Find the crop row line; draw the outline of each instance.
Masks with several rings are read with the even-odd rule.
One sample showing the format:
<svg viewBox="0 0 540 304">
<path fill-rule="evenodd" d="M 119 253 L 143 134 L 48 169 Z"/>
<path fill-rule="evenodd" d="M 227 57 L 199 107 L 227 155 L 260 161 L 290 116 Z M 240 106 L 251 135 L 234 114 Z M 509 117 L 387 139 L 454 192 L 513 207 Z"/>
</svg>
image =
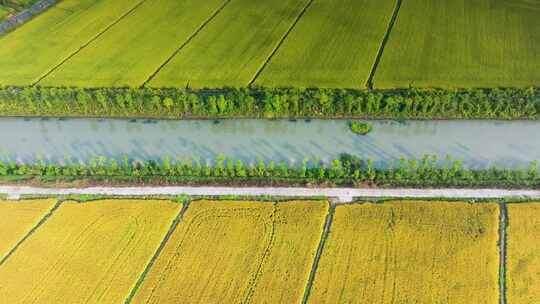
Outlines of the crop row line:
<svg viewBox="0 0 540 304">
<path fill-rule="evenodd" d="M 113 22 L 106 27 L 105 29 L 98 33 L 87 42 L 84 44 L 77 50 L 64 59 L 50 70 L 47 72 L 31 85 L 35 86 L 40 83 L 43 79 L 47 77 L 69 60 L 75 56 L 84 49 L 95 41 L 113 27 L 143 4 L 147 0 L 142 0 L 139 2 L 129 10 Z"/>
<path fill-rule="evenodd" d="M 179 212 L 176 217 L 173 221 L 168 231 L 163 239 L 160 243 L 156 251 L 150 260 L 141 274 L 138 279 L 125 301 L 126 304 L 131 303 L 136 293 L 144 281 L 147 275 L 157 260 L 164 248 L 170 238 L 175 231 L 177 227 L 182 220 L 190 204 L 190 200 L 184 200 L 183 203 L 182 208 Z"/>
<path fill-rule="evenodd" d="M 225 0 L 220 7 L 201 24 L 175 51 L 153 72 L 141 86 L 141 87 L 145 87 L 151 80 L 155 78 L 158 73 L 188 44 L 212 21 L 232 0 Z"/>
<path fill-rule="evenodd" d="M 41 218 L 39 222 L 26 233 L 15 245 L 0 261 L 0 266 L 2 266 L 16 251 L 24 242 L 25 241 L 51 217 L 55 211 L 59 208 L 63 201 L 62 200 L 58 200 L 56 204 Z"/>
<path fill-rule="evenodd" d="M 508 224 L 508 217 L 507 206 L 505 202 L 500 202 L 499 205 L 500 212 L 499 221 L 499 239 L 498 243 L 499 253 L 499 290 L 500 294 L 499 301 L 500 304 L 507 304 L 506 297 L 506 255 L 507 243 L 506 236 Z"/>
<path fill-rule="evenodd" d="M 324 250 L 327 239 L 333 222 L 333 218 L 335 211 L 336 206 L 330 202 L 328 212 L 326 216 L 318 247 L 313 262 L 308 279 L 303 296 L 302 304 L 307 304 L 315 278 L 317 271 L 320 259 Z"/>
<path fill-rule="evenodd" d="M 390 35 L 398 16 L 398 14 L 402 4 L 402 0 L 396 0 L 396 4 L 385 35 L 382 41 L 373 65 L 368 79 L 367 86 L 369 89 L 373 89 L 373 82 L 376 71 L 381 59 L 386 45 L 389 39 Z"/>
<path fill-rule="evenodd" d="M 268 57 L 263 63 L 248 84 L 250 86 L 254 85 L 253 84 L 277 52 L 280 48 L 289 35 L 295 27 L 299 21 L 301 19 L 312 4 L 314 0 L 309 0 L 309 1 L 300 12 L 289 28 L 282 37 Z"/>
</svg>

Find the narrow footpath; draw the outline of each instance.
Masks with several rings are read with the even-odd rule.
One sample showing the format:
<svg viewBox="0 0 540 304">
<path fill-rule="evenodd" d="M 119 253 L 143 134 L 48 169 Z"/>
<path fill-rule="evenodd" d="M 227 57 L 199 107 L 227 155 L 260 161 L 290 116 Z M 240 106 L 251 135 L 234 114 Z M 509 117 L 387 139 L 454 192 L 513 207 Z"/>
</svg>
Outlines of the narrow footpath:
<svg viewBox="0 0 540 304">
<path fill-rule="evenodd" d="M 300 197 L 324 197 L 335 198 L 338 203 L 350 203 L 356 198 L 426 198 L 487 199 L 519 198 L 524 199 L 540 199 L 540 190 L 515 190 L 493 189 L 366 189 L 344 188 L 316 188 L 258 187 L 184 187 L 180 186 L 162 187 L 100 187 L 78 188 L 45 188 L 21 186 L 0 186 L 0 194 L 6 194 L 9 199 L 17 199 L 22 195 L 97 195 L 130 196 L 170 195 L 215 196 L 235 195 L 242 196 L 263 196 Z"/>
</svg>

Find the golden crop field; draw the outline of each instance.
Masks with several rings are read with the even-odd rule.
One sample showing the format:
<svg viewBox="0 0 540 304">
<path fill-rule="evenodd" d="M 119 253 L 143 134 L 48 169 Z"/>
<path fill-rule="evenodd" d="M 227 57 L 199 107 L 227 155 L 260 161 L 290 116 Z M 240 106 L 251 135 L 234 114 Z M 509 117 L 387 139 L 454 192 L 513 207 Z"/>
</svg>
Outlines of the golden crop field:
<svg viewBox="0 0 540 304">
<path fill-rule="evenodd" d="M 133 287 L 158 247 L 182 205 L 164 201 L 132 200 L 105 200 L 85 203 L 64 202 L 42 226 L 13 253 L 0 268 L 0 298 L 2 303 L 122 303 Z"/>
<path fill-rule="evenodd" d="M 336 207 L 335 215 L 316 274 L 309 300 L 310 303 L 474 303 L 498 303 L 498 210 L 496 204 L 475 204 L 440 202 L 428 203 L 403 201 L 380 204 L 346 205 Z"/>
<path fill-rule="evenodd" d="M 507 297 L 508 303 L 517 304 L 536 303 L 540 297 L 540 204 L 536 203 L 528 204 L 508 204 L 508 216 L 509 224 L 507 228 L 507 259 L 506 263 L 507 267 Z"/>
<path fill-rule="evenodd" d="M 320 238 L 328 205 L 322 202 L 293 202 L 276 204 L 259 202 L 223 202 L 199 201 L 191 204 L 177 229 L 173 234 L 135 296 L 133 303 L 273 303 L 297 303 L 301 301 Z"/>
<path fill-rule="evenodd" d="M 32 228 L 36 226 L 43 217 L 54 207 L 56 200 L 52 199 L 46 199 L 44 200 L 31 200 L 15 202 L 0 201 L 0 260 L 28 233 L 29 233 Z"/>
</svg>

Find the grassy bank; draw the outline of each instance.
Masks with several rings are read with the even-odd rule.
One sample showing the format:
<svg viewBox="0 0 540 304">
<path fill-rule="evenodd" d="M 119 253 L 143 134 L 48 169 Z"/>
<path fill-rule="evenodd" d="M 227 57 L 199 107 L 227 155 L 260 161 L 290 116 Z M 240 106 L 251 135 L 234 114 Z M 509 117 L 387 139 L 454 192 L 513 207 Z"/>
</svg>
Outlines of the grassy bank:
<svg viewBox="0 0 540 304">
<path fill-rule="evenodd" d="M 48 163 L 41 161 L 29 164 L 23 164 L 15 162 L 0 162 L 0 181 L 4 183 L 32 183 L 36 184 L 57 183 L 121 184 L 157 184 L 178 185 L 182 184 L 197 185 L 274 185 L 307 186 L 305 185 L 372 187 L 457 187 L 470 188 L 477 187 L 536 188 L 540 187 L 540 176 L 538 172 L 538 164 L 534 161 L 528 168 L 516 169 L 505 169 L 493 167 L 486 169 L 473 169 L 463 168 L 460 161 L 455 161 L 450 158 L 439 160 L 435 157 L 426 156 L 421 159 L 401 159 L 397 165 L 391 165 L 386 168 L 376 168 L 371 160 L 363 160 L 347 155 L 328 164 L 306 159 L 299 165 L 294 165 L 283 162 L 265 161 L 261 160 L 257 163 L 245 164 L 241 161 L 219 157 L 211 163 L 203 163 L 198 160 L 187 159 L 180 161 L 166 157 L 161 160 L 137 161 L 125 158 L 121 161 L 104 157 L 93 159 L 86 163 L 68 161 L 64 164 Z"/>
<path fill-rule="evenodd" d="M 0 92 L 0 116 L 45 116 L 76 117 L 142 117 L 179 119 L 184 118 L 323 118 L 420 119 L 538 119 L 540 111 L 540 88 L 517 89 L 513 88 L 501 89 L 421 90 L 417 89 L 397 90 L 358 90 L 270 88 L 228 88 L 212 90 L 130 88 L 105 88 L 97 89 L 37 87 L 1 87 Z"/>
</svg>

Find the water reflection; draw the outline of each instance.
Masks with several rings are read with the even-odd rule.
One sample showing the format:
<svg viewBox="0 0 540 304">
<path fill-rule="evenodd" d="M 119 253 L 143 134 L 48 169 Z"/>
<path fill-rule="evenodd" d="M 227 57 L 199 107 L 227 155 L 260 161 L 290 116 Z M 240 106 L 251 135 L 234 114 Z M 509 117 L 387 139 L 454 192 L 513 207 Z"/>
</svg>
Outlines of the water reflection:
<svg viewBox="0 0 540 304">
<path fill-rule="evenodd" d="M 300 165 L 303 159 L 316 157 L 327 162 L 346 152 L 363 158 L 371 158 L 379 166 L 398 161 L 400 157 L 420 157 L 426 154 L 435 154 L 442 160 L 447 155 L 463 160 L 465 166 L 477 168 L 495 165 L 502 167 L 526 166 L 533 160 L 540 160 L 540 140 L 537 140 L 540 122 L 532 121 L 501 122 L 491 121 L 372 121 L 374 131 L 366 136 L 358 136 L 349 131 L 346 121 L 330 120 L 295 121 L 283 120 L 255 120 L 181 121 L 94 119 L 74 119 L 0 118 L 0 158 L 29 162 L 35 160 L 38 154 L 51 161 L 64 161 L 66 156 L 75 161 L 86 160 L 100 155 L 120 159 L 125 155 L 138 159 L 159 159 L 166 155 L 176 158 L 198 157 L 204 162 L 221 154 L 250 163 L 256 162 L 258 158 L 289 161 Z"/>
</svg>

